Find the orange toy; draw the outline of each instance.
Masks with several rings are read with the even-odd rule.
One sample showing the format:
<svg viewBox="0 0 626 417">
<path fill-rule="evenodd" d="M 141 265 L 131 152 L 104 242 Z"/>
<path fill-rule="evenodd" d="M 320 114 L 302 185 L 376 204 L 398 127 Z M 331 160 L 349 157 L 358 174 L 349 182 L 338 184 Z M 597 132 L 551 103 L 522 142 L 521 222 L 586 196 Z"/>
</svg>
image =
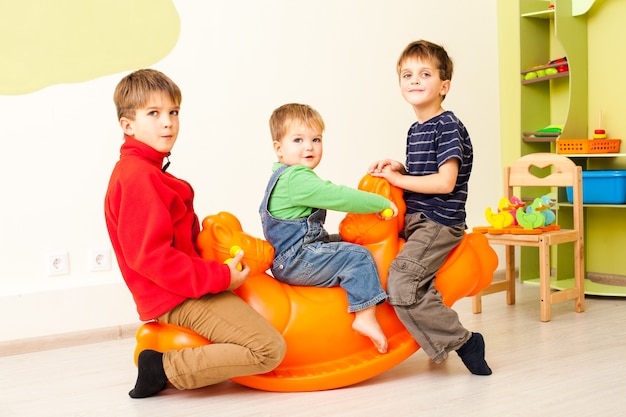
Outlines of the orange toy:
<svg viewBox="0 0 626 417">
<path fill-rule="evenodd" d="M 324 390 L 348 386 L 376 376 L 403 361 L 420 347 L 404 328 L 390 305 L 385 302 L 377 307 L 377 317 L 388 339 L 389 346 L 388 353 L 380 354 L 368 338 L 352 330 L 353 315 L 347 312 L 348 303 L 344 290 L 339 287 L 326 288 L 290 286 L 274 279 L 266 273 L 275 253 L 269 242 L 244 233 L 238 219 L 230 213 L 221 212 L 206 217 L 197 242 L 203 258 L 223 261 L 229 257 L 232 246 L 240 246 L 245 253 L 243 261 L 251 268 L 250 278 L 235 292 L 261 314 L 284 335 L 287 345 L 287 353 L 282 363 L 274 370 L 265 374 L 232 378 L 239 384 L 258 389 L 283 392 Z M 358 188 L 378 193 L 394 201 L 399 210 L 399 216 L 385 220 L 374 214 L 365 215 L 347 214 L 339 227 L 343 240 L 364 245 L 371 251 L 379 269 L 382 283 L 385 288 L 389 265 L 405 242 L 397 236 L 403 225 L 405 208 L 401 190 L 391 186 L 386 180 L 365 175 Z M 490 284 L 497 262 L 497 256 L 482 234 L 470 233 L 450 255 L 438 273 L 435 284 L 449 306 L 461 297 L 474 295 Z M 165 350 L 196 346 L 209 341 L 196 334 L 194 340 L 175 339 L 182 329 L 159 323 L 146 323 L 138 330 L 135 362 L 139 351 L 146 349 Z M 186 339 L 191 331 L 184 328 Z"/>
</svg>

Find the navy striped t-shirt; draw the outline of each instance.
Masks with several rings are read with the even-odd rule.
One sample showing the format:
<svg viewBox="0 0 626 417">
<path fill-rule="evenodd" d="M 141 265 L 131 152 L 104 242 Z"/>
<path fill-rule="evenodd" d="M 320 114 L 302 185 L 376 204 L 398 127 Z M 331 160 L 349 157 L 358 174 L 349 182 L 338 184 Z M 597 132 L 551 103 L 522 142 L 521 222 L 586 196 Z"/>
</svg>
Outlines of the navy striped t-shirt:
<svg viewBox="0 0 626 417">
<path fill-rule="evenodd" d="M 463 123 L 450 111 L 446 111 L 421 124 L 417 121 L 408 130 L 406 149 L 406 169 L 410 175 L 421 176 L 437 173 L 439 167 L 452 158 L 458 159 L 460 163 L 458 177 L 453 191 L 448 194 L 427 194 L 405 191 L 405 198 L 408 214 L 420 212 L 430 219 L 444 225 L 453 226 L 465 222 L 466 215 L 465 208 L 468 190 L 468 183 L 471 172 L 473 160 L 473 149 L 469 135 Z"/>
</svg>

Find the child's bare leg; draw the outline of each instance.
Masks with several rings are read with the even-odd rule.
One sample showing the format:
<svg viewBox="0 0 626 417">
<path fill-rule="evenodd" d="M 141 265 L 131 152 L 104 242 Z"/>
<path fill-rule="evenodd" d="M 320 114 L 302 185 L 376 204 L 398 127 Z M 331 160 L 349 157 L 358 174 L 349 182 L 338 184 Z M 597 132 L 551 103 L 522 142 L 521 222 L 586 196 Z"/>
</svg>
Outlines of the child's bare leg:
<svg viewBox="0 0 626 417">
<path fill-rule="evenodd" d="M 369 337 L 374 345 L 380 353 L 386 353 L 388 349 L 388 342 L 386 337 L 376 318 L 376 306 L 372 306 L 362 310 L 355 312 L 355 318 L 352 325 L 352 328 L 359 333 Z"/>
</svg>

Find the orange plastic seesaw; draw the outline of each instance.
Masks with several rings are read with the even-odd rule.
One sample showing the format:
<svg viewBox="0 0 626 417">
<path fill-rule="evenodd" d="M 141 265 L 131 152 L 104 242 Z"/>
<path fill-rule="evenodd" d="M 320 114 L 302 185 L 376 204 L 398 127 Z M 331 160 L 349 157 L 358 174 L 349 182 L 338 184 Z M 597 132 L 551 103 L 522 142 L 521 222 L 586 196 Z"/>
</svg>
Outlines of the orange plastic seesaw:
<svg viewBox="0 0 626 417">
<path fill-rule="evenodd" d="M 233 378 L 234 382 L 260 390 L 286 392 L 327 390 L 351 385 L 376 376 L 398 364 L 418 350 L 419 346 L 404 328 L 390 305 L 385 302 L 377 307 L 377 317 L 388 339 L 389 347 L 387 354 L 380 354 L 368 338 L 352 330 L 353 315 L 347 312 L 347 299 L 343 289 L 292 286 L 279 282 L 266 273 L 273 258 L 274 250 L 268 242 L 244 233 L 238 219 L 230 213 L 221 212 L 205 217 L 198 242 L 203 258 L 223 261 L 229 257 L 231 247 L 238 246 L 244 250 L 244 262 L 250 266 L 251 274 L 247 282 L 235 291 L 241 297 L 278 329 L 287 341 L 287 352 L 283 362 L 270 373 Z M 382 283 L 385 289 L 388 267 L 404 243 L 397 235 L 403 226 L 405 208 L 401 190 L 391 186 L 386 180 L 366 175 L 359 184 L 359 189 L 378 193 L 394 201 L 399 210 L 399 216 L 385 221 L 374 214 L 365 215 L 347 214 L 338 230 L 344 240 L 363 245 L 371 251 L 379 269 Z M 442 294 L 444 303 L 449 306 L 462 297 L 474 295 L 490 284 L 497 264 L 497 256 L 481 233 L 468 233 L 463 240 L 451 253 L 437 275 L 435 285 Z M 199 346 L 211 342 L 190 330 L 166 324 L 152 322 L 142 325 L 137 334 L 135 362 L 140 351 L 150 349 L 161 351 Z"/>
</svg>

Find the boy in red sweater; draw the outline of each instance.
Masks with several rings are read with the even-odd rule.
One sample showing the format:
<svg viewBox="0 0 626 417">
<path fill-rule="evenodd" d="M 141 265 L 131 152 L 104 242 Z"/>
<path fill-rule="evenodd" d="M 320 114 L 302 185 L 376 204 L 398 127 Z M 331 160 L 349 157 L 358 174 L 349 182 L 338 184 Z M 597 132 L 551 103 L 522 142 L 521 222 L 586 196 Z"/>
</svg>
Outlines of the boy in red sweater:
<svg viewBox="0 0 626 417">
<path fill-rule="evenodd" d="M 142 351 L 138 358 L 138 376 L 135 387 L 128 394 L 133 398 L 149 397 L 164 389 L 168 381 L 179 390 L 191 389 L 218 383 L 233 377 L 269 372 L 281 363 L 286 350 L 284 339 L 267 321 L 246 303 L 231 292 L 245 282 L 251 270 L 244 264 L 241 272 L 237 268 L 243 257 L 242 251 L 227 265 L 201 258 L 195 242 L 201 227 L 193 208 L 194 191 L 188 183 L 166 172 L 170 153 L 177 139 L 179 128 L 179 113 L 182 96 L 178 86 L 163 73 L 151 69 L 142 69 L 127 75 L 117 85 L 114 96 L 118 119 L 124 135 L 120 158 L 112 172 L 105 200 L 105 215 L 107 227 L 122 275 L 133 296 L 141 321 L 153 320 L 190 328 L 213 342 L 203 347 L 162 353 L 151 350 Z"/>
</svg>

